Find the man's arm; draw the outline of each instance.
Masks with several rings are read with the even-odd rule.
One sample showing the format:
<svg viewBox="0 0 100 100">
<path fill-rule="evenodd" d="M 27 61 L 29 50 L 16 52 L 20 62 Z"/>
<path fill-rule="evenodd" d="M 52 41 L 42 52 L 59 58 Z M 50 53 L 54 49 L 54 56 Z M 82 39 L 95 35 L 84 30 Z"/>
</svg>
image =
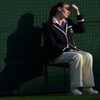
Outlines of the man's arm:
<svg viewBox="0 0 100 100">
<path fill-rule="evenodd" d="M 74 11 L 77 17 L 77 23 L 74 23 L 72 20 L 73 30 L 75 33 L 81 33 L 85 32 L 85 28 L 83 15 L 81 15 L 79 10 L 78 6 L 77 6 L 74 4 L 72 4 L 72 8 Z"/>
</svg>

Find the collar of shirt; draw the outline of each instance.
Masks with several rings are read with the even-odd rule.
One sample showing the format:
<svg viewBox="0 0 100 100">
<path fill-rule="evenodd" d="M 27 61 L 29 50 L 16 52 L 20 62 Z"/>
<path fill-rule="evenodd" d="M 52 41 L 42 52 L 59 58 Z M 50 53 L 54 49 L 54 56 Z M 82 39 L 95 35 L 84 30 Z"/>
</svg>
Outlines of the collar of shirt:
<svg viewBox="0 0 100 100">
<path fill-rule="evenodd" d="M 66 19 L 63 19 L 62 23 L 60 24 L 57 20 L 55 16 L 53 16 L 52 22 L 55 24 L 57 24 L 61 27 L 63 31 L 67 33 L 68 25 L 68 23 Z"/>
<path fill-rule="evenodd" d="M 57 20 L 55 16 L 53 16 L 52 22 L 55 24 L 57 24 L 61 26 L 61 27 L 65 25 L 66 23 L 67 25 L 67 22 L 64 18 L 62 22 L 64 23 L 62 24 L 60 24 Z"/>
</svg>

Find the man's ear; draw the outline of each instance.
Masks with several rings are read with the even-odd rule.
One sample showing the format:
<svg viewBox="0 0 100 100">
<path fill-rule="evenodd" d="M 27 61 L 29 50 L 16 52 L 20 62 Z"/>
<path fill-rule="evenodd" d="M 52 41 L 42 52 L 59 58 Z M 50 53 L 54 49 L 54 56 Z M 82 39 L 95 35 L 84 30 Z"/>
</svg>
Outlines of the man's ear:
<svg viewBox="0 0 100 100">
<path fill-rule="evenodd" d="M 61 7 L 58 7 L 58 11 L 61 11 Z"/>
</svg>

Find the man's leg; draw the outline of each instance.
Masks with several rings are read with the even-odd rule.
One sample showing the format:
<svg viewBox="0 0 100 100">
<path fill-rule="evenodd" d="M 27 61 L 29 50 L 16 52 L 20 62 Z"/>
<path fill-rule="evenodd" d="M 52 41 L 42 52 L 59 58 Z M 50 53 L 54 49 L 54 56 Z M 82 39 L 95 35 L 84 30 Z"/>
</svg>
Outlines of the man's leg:
<svg viewBox="0 0 100 100">
<path fill-rule="evenodd" d="M 71 90 L 70 90 L 72 94 L 77 95 L 81 95 L 82 93 L 76 88 L 81 87 L 83 86 L 82 77 L 82 68 L 83 64 L 82 55 L 80 53 L 74 52 L 64 52 L 64 53 L 53 61 L 53 63 L 57 64 L 62 63 L 69 63 L 70 65 L 70 86 Z"/>
<path fill-rule="evenodd" d="M 93 69 L 93 58 L 91 54 L 87 52 L 81 51 L 78 52 L 83 55 L 83 65 L 82 69 L 83 67 L 82 71 L 83 75 L 82 74 L 83 78 L 83 87 L 84 91 L 88 92 L 90 94 L 98 94 L 98 91 L 97 91 L 92 88 L 95 84 L 94 82 Z"/>
</svg>

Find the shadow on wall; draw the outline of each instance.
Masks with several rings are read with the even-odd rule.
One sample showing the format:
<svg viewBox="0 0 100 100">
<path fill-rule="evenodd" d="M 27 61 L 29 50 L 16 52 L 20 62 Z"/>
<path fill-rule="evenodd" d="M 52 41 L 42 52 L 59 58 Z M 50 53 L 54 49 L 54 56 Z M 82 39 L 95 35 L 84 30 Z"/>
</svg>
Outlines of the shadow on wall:
<svg viewBox="0 0 100 100">
<path fill-rule="evenodd" d="M 41 43 L 41 39 L 42 29 L 39 27 L 37 27 L 33 26 L 34 21 L 34 17 L 33 14 L 29 13 L 25 13 L 27 14 L 22 15 L 19 20 L 18 22 L 18 26 L 16 30 L 9 36 L 8 35 L 7 44 L 7 53 L 6 57 L 4 61 L 5 61 L 5 65 L 6 65 L 4 70 L 0 73 L 0 88 L 3 87 L 7 88 L 9 87 L 11 88 L 15 87 L 20 84 L 24 82 L 34 78 L 40 76 L 42 71 L 43 71 L 42 60 L 42 53 L 40 43 Z"/>
</svg>

